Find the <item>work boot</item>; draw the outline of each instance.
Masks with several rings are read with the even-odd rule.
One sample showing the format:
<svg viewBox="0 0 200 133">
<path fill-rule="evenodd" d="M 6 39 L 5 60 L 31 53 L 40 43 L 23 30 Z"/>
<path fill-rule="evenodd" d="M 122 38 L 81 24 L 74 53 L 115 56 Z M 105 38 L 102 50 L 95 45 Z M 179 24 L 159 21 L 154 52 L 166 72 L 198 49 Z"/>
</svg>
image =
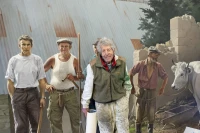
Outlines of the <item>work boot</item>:
<svg viewBox="0 0 200 133">
<path fill-rule="evenodd" d="M 136 133 L 141 133 L 141 124 L 136 124 Z"/>
<path fill-rule="evenodd" d="M 153 124 L 148 124 L 148 133 L 153 133 Z"/>
</svg>

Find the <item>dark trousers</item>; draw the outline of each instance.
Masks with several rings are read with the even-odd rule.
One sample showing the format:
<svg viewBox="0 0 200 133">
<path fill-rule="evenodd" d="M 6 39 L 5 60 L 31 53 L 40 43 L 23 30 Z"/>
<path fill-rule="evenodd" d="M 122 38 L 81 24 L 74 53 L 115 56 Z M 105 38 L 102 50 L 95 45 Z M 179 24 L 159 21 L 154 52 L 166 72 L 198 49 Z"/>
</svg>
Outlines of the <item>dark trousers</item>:
<svg viewBox="0 0 200 133">
<path fill-rule="evenodd" d="M 14 117 L 15 127 L 15 133 L 29 133 L 29 121 L 30 123 L 30 132 L 32 133 L 36 133 L 39 119 L 39 114 L 40 104 L 39 106 L 40 100 L 39 93 L 37 89 L 38 88 L 29 88 L 21 89 L 20 88 L 15 90 L 12 100 L 11 99 L 12 104 Z"/>
<path fill-rule="evenodd" d="M 141 124 L 144 117 L 145 111 L 145 107 L 147 106 L 146 110 L 147 114 L 147 117 L 149 124 L 153 124 L 155 119 L 156 105 L 156 89 L 151 90 L 149 89 L 140 88 L 138 95 L 138 98 L 136 100 L 136 124 Z"/>
<path fill-rule="evenodd" d="M 92 97 L 90 100 L 89 109 L 95 109 L 96 111 L 95 102 L 95 101 Z M 100 133 L 99 127 L 97 123 L 97 126 L 96 133 Z"/>
</svg>

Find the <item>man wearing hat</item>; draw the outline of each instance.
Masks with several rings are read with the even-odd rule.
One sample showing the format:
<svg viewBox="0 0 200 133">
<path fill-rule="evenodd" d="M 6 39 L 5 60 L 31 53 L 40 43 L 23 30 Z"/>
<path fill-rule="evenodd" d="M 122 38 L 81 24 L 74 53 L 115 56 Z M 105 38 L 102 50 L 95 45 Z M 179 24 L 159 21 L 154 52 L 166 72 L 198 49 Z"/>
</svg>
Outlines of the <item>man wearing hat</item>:
<svg viewBox="0 0 200 133">
<path fill-rule="evenodd" d="M 94 54 L 90 60 L 89 59 L 89 63 L 90 61 L 98 56 L 97 45 L 99 41 L 99 37 L 96 42 L 92 44 Z M 83 72 L 84 77 L 86 78 L 87 74 L 87 69 L 85 68 Z"/>
<path fill-rule="evenodd" d="M 78 133 L 79 131 L 79 105 L 77 99 L 74 85 L 73 81 L 78 80 L 83 77 L 81 73 L 82 72 L 78 72 L 78 61 L 76 57 L 70 53 L 70 49 L 72 48 L 72 41 L 71 41 L 67 38 L 64 38 L 57 40 L 58 48 L 60 52 L 48 58 L 44 65 L 45 72 L 49 70 L 50 69 L 52 69 L 51 75 L 51 79 L 50 83 L 53 87 L 55 89 L 48 88 L 46 89 L 50 92 L 49 101 L 49 105 L 47 113 L 50 123 L 51 133 L 63 133 L 62 126 L 62 119 L 63 111 L 64 107 L 65 107 L 69 114 L 71 124 L 71 128 L 73 133 Z"/>
<path fill-rule="evenodd" d="M 136 100 L 136 133 L 141 133 L 141 124 L 144 117 L 145 111 L 145 106 L 147 106 L 147 111 L 146 109 L 147 114 L 147 118 L 149 123 L 148 126 L 148 133 L 153 133 L 153 124 L 155 119 L 156 103 L 156 95 L 157 97 L 156 91 L 158 79 L 159 76 L 163 81 L 162 86 L 161 86 L 159 91 L 159 95 L 163 94 L 166 85 L 168 80 L 168 76 L 165 70 L 161 64 L 157 62 L 157 60 L 160 54 L 160 52 L 156 47 L 152 46 L 148 48 L 148 55 L 147 59 L 144 60 L 139 62 L 135 65 L 133 67 L 130 72 L 130 78 L 132 86 L 132 94 L 135 94 L 135 90 L 133 82 L 133 77 L 137 72 L 138 74 L 138 85 L 139 89 Z"/>
<path fill-rule="evenodd" d="M 97 57 L 98 56 L 97 45 L 100 39 L 99 37 L 96 42 L 92 44 L 94 54 L 90 60 L 89 62 L 93 59 Z M 95 102 L 93 98 L 90 99 L 89 109 L 96 109 L 95 104 Z M 84 77 L 86 78 L 87 74 L 87 67 L 86 67 L 83 72 Z M 98 123 L 97 126 L 96 133 L 100 133 Z"/>
</svg>

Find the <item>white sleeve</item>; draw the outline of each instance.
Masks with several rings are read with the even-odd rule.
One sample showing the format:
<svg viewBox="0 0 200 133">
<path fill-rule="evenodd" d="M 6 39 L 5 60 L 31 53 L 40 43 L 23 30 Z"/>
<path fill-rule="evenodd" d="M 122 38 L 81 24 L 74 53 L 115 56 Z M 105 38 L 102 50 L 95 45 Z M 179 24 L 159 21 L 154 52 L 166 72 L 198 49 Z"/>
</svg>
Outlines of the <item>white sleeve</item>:
<svg viewBox="0 0 200 133">
<path fill-rule="evenodd" d="M 38 73 L 37 78 L 39 80 L 45 78 L 46 78 L 45 70 L 44 69 L 44 65 L 42 60 L 41 57 L 38 56 L 37 63 L 38 61 L 37 65 L 38 69 L 38 71 L 37 75 Z"/>
<path fill-rule="evenodd" d="M 85 83 L 83 92 L 81 101 L 83 108 L 89 108 L 90 99 L 91 99 L 93 91 L 93 82 L 94 76 L 93 71 L 90 64 L 88 64 L 87 67 L 87 74 Z"/>
<path fill-rule="evenodd" d="M 16 61 L 16 59 L 15 58 L 11 58 L 8 63 L 8 65 L 5 77 L 6 79 L 10 79 L 13 83 L 15 80 L 14 67 L 14 61 Z"/>
</svg>

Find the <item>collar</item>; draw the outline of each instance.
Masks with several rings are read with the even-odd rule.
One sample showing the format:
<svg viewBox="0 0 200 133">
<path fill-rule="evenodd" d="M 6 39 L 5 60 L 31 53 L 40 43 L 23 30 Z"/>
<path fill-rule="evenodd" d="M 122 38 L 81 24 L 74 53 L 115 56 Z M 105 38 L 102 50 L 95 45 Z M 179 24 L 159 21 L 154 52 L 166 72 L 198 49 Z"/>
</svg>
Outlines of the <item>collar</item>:
<svg viewBox="0 0 200 133">
<path fill-rule="evenodd" d="M 148 62 L 148 58 L 144 60 L 144 65 L 147 67 Z M 157 62 L 154 62 L 153 64 L 153 68 L 155 68 L 157 66 Z"/>
<path fill-rule="evenodd" d="M 100 55 L 99 54 L 97 58 L 96 56 L 97 61 L 96 59 L 96 67 L 103 67 L 104 68 L 103 64 L 102 64 Z M 114 66 L 120 66 L 121 64 L 122 63 L 118 60 L 119 58 L 116 54 L 112 60 L 112 61 L 116 62 L 116 65 Z M 113 61 L 113 59 L 114 59 L 114 60 Z"/>
<path fill-rule="evenodd" d="M 109 68 L 107 64 L 102 57 L 101 55 L 100 57 L 101 63 L 105 70 L 109 71 Z M 115 55 L 111 61 L 111 65 L 113 69 L 116 65 L 116 64 Z"/>
</svg>

